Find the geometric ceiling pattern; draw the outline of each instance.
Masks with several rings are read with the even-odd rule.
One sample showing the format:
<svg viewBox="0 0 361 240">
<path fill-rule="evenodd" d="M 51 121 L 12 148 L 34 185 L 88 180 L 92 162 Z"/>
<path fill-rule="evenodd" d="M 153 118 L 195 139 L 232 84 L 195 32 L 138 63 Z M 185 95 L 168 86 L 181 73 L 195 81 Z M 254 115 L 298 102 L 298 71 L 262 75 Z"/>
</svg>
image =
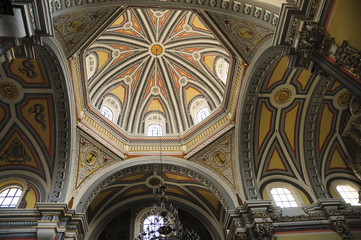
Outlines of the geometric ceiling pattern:
<svg viewBox="0 0 361 240">
<path fill-rule="evenodd" d="M 245 178 L 248 185 L 248 195 L 256 197 L 259 193 L 253 191 L 253 187 L 258 184 L 261 189 L 268 183 L 276 179 L 282 179 L 295 185 L 305 193 L 313 189 L 318 197 L 326 197 L 329 193 L 321 185 L 325 186 L 334 173 L 338 172 L 351 173 L 347 168 L 346 161 L 352 158 L 348 141 L 342 135 L 349 114 L 347 110 L 352 94 L 344 88 L 337 82 L 312 73 L 304 69 L 292 69 L 287 67 L 289 57 L 277 57 L 272 60 L 265 60 L 274 71 L 266 71 L 260 86 L 258 84 L 262 75 L 259 71 L 250 87 L 251 91 L 248 96 L 254 95 L 256 101 L 245 101 L 245 106 L 242 129 L 243 134 L 247 133 L 251 137 L 243 139 L 242 155 L 245 166 L 254 166 L 251 178 L 250 172 Z M 308 196 L 310 201 L 316 196 Z"/>
<path fill-rule="evenodd" d="M 131 135 L 145 133 L 144 126 L 145 117 L 152 113 L 163 115 L 167 124 L 164 134 L 171 135 L 180 135 L 192 127 L 195 123 L 191 116 L 191 106 L 194 101 L 204 99 L 211 110 L 219 108 L 223 102 L 225 91 L 225 84 L 216 73 L 217 61 L 222 59 L 229 63 L 231 61 L 229 53 L 219 41 L 199 15 L 192 11 L 128 8 L 118 15 L 84 50 L 82 55 L 84 62 L 83 68 L 86 81 L 87 98 L 93 108 L 100 109 L 105 98 L 110 96 L 114 98 L 119 110 L 116 125 Z M 91 63 L 86 60 L 90 58 L 95 60 Z"/>
<path fill-rule="evenodd" d="M 19 58 L 13 59 L 9 62 L 4 62 L 4 57 L 1 61 L 0 70 L 0 147 L 0 166 L 5 172 L 1 173 L 13 177 L 20 176 L 27 180 L 30 188 L 34 188 L 38 201 L 47 199 L 47 195 L 44 191 L 51 188 L 53 183 L 51 179 L 54 171 L 58 171 L 59 175 L 58 183 L 63 187 L 63 182 L 67 178 L 62 173 L 65 169 L 64 162 L 68 160 L 69 132 L 69 123 L 68 104 L 65 100 L 67 95 L 64 91 L 64 84 L 62 76 L 56 64 L 56 59 L 41 47 L 35 48 L 36 57 L 34 59 L 24 58 Z M 55 194 L 53 198 L 57 199 L 60 195 Z M 55 163 L 54 158 L 59 160 L 59 164 Z M 56 116 L 63 118 L 59 121 Z M 44 71 L 45 67 L 50 70 Z M 46 57 L 48 61 L 43 61 Z"/>
</svg>

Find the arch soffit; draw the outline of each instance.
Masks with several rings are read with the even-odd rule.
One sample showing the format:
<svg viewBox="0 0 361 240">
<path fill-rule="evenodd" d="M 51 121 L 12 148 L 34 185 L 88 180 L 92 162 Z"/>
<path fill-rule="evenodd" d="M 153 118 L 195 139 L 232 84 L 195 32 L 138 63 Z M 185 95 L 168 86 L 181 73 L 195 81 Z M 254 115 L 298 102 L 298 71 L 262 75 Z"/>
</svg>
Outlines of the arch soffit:
<svg viewBox="0 0 361 240">
<path fill-rule="evenodd" d="M 105 167 L 107 168 L 102 169 L 96 173 L 77 190 L 77 194 L 74 198 L 74 206 L 76 206 L 77 211 L 85 212 L 90 203 L 101 190 L 110 185 L 120 177 L 132 174 L 141 171 L 156 171 L 157 167 L 153 166 L 159 166 L 160 162 L 159 157 L 139 157 L 137 158 L 133 158 L 131 162 L 127 161 L 112 165 L 111 168 Z M 203 168 L 197 164 L 188 161 L 185 165 L 184 160 L 173 157 L 167 157 L 165 155 L 162 159 L 163 170 L 166 166 L 169 171 L 195 179 L 197 183 L 209 188 L 210 191 L 216 194 L 222 206 L 225 206 L 226 210 L 233 209 L 238 205 L 238 201 L 233 191 L 226 181 L 207 169 Z"/>
<path fill-rule="evenodd" d="M 174 203 L 176 207 L 180 208 L 186 211 L 190 214 L 199 219 L 209 231 L 217 240 L 222 239 L 223 233 L 224 228 L 217 220 L 213 218 L 205 211 L 197 207 L 194 203 L 188 202 L 184 202 L 184 198 L 177 202 L 177 199 L 172 198 L 172 203 Z M 121 206 L 121 209 L 118 205 L 114 205 L 110 208 L 103 212 L 93 221 L 89 222 L 89 227 L 90 231 L 86 233 L 85 238 L 90 239 L 95 239 L 100 235 L 101 231 L 112 219 L 126 210 L 134 207 L 134 201 L 131 199 L 129 199 L 126 204 Z M 137 206 L 145 206 L 149 204 L 149 207 L 136 212 L 136 218 L 140 219 L 138 215 L 143 213 L 147 211 L 151 206 L 149 203 L 149 199 L 142 199 L 144 200 L 138 203 L 137 202 Z M 140 228 L 135 227 L 136 230 Z M 137 222 L 137 220 L 134 221 Z"/>
<path fill-rule="evenodd" d="M 119 6 L 150 7 L 159 7 L 185 9 L 193 9 L 221 13 L 239 18 L 246 19 L 250 17 L 255 22 L 265 23 L 268 24 L 274 28 L 278 24 L 280 8 L 266 3 L 256 2 L 248 0 L 242 1 L 222 1 L 211 3 L 211 0 L 183 1 L 162 1 L 152 2 L 141 0 L 130 0 L 122 1 L 120 4 L 110 0 L 100 1 L 88 1 L 84 0 L 62 1 L 56 0 L 49 2 L 51 14 L 54 17 L 58 16 L 62 14 L 67 14 L 77 12 L 86 8 L 110 7 Z"/>
</svg>

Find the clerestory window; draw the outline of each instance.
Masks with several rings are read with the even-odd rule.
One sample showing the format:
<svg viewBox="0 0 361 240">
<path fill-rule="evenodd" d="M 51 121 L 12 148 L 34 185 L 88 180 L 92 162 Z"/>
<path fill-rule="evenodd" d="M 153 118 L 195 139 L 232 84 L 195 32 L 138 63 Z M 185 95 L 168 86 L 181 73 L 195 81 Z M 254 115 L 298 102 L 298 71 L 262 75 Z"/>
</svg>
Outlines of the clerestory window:
<svg viewBox="0 0 361 240">
<path fill-rule="evenodd" d="M 272 196 L 277 206 L 282 207 L 280 208 L 294 207 L 298 207 L 298 205 L 294 197 L 288 188 L 272 188 L 271 191 Z"/>
<path fill-rule="evenodd" d="M 11 188 L 6 188 L 6 189 L 0 192 L 0 207 L 3 208 L 12 207 L 16 207 L 22 193 L 22 190 L 18 187 L 9 187 Z"/>
<path fill-rule="evenodd" d="M 148 127 L 148 136 L 162 136 L 162 126 L 158 124 L 150 124 Z"/>
<path fill-rule="evenodd" d="M 360 202 L 359 204 L 359 198 L 358 191 L 354 188 L 349 185 L 338 185 L 337 184 L 336 189 L 341 196 L 344 200 L 345 202 L 355 206 L 360 206 L 361 204 Z"/>
<path fill-rule="evenodd" d="M 208 107 L 204 107 L 200 109 L 199 109 L 196 115 L 197 121 L 198 123 L 202 121 L 209 116 L 209 112 Z"/>
<path fill-rule="evenodd" d="M 114 115 L 112 110 L 108 107 L 104 105 L 103 105 L 101 109 L 101 114 L 105 116 L 108 120 L 113 121 Z"/>
</svg>

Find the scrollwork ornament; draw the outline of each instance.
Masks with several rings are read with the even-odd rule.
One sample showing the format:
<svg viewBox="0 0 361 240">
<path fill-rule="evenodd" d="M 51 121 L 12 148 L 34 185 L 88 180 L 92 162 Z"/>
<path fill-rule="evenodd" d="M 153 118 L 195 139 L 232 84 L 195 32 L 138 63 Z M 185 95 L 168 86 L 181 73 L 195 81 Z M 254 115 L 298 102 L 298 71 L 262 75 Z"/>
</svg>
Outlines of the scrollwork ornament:
<svg viewBox="0 0 361 240">
<path fill-rule="evenodd" d="M 352 239 L 350 235 L 350 230 L 345 220 L 339 219 L 335 221 L 332 221 L 331 224 L 331 228 L 339 235 L 344 239 Z"/>
<path fill-rule="evenodd" d="M 264 240 L 271 240 L 273 235 L 274 229 L 273 224 L 268 222 L 262 222 L 264 223 L 256 224 L 254 225 L 253 229 L 256 233 L 259 238 L 259 239 Z"/>
<path fill-rule="evenodd" d="M 0 161 L 4 160 L 8 163 L 26 163 L 31 161 L 31 159 L 22 143 L 18 138 L 14 138 L 9 147 L 1 156 L 0 154 Z"/>
<path fill-rule="evenodd" d="M 349 46 L 347 41 L 344 41 L 342 45 L 342 46 L 337 49 L 335 59 L 336 57 L 336 66 L 339 66 L 344 67 L 350 71 L 359 78 L 361 77 L 361 52 L 360 52 L 353 48 Z"/>
<path fill-rule="evenodd" d="M 248 240 L 249 238 L 247 233 L 245 232 L 241 232 L 243 233 L 238 233 L 234 236 L 233 240 Z"/>
</svg>

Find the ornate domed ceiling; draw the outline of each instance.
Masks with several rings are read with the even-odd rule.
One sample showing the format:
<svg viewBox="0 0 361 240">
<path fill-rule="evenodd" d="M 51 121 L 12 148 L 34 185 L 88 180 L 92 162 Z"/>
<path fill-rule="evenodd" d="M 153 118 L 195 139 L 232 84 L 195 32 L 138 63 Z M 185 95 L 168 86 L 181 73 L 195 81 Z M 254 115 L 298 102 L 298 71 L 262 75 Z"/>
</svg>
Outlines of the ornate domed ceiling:
<svg viewBox="0 0 361 240">
<path fill-rule="evenodd" d="M 74 72 L 74 76 L 78 84 L 78 109 L 80 113 L 78 126 L 88 132 L 93 130 L 94 134 L 103 133 L 105 144 L 119 155 L 153 151 L 159 153 L 159 148 L 145 149 L 140 142 L 150 145 L 154 144 L 153 137 L 148 136 L 147 127 L 151 124 L 162 125 L 162 139 L 166 140 L 163 146 L 170 145 L 162 151 L 176 155 L 184 155 L 216 134 L 222 134 L 233 126 L 235 100 L 238 92 L 244 61 L 235 55 L 231 46 L 227 46 L 222 36 L 216 33 L 216 26 L 212 24 L 207 14 L 190 11 L 162 9 L 130 8 L 122 9 L 120 8 L 108 16 L 108 20 L 99 29 L 70 59 L 70 64 Z M 66 31 L 77 31 L 84 28 L 81 14 L 75 14 L 66 25 Z M 202 120 L 197 119 L 197 111 L 206 107 L 210 115 Z M 111 112 L 112 117 L 103 111 L 105 106 Z M 137 149 L 130 147 L 134 143 Z"/>
<path fill-rule="evenodd" d="M 187 130 L 195 124 L 191 108 L 193 101 L 202 100 L 211 112 L 222 104 L 225 92 L 225 84 L 216 73 L 217 60 L 224 59 L 229 62 L 231 57 L 228 52 L 203 22 L 198 15 L 191 11 L 148 9 L 126 9 L 84 50 L 84 58 L 87 59 L 85 67 L 86 71 L 85 75 L 87 87 L 87 94 L 92 106 L 96 109 L 100 109 L 105 104 L 113 110 L 114 116 L 113 123 L 128 133 L 140 134 L 147 133 L 144 129 L 144 122 L 149 114 L 153 113 L 160 114 L 165 119 L 166 129 L 162 134 L 180 134 Z"/>
</svg>

